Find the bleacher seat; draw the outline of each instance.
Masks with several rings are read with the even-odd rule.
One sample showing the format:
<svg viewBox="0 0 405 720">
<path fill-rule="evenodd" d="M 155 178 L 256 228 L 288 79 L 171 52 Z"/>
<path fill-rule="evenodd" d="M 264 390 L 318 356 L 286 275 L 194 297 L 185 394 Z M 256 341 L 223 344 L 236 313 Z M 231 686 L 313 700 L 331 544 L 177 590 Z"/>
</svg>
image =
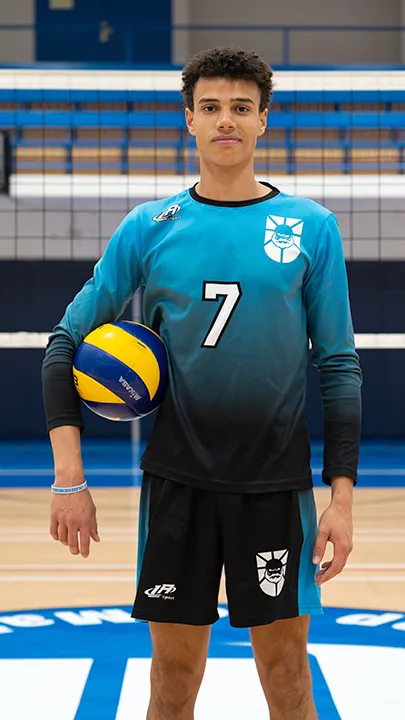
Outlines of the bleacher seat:
<svg viewBox="0 0 405 720">
<path fill-rule="evenodd" d="M 184 114 L 176 92 L 50 90 L 18 90 L 0 90 L 0 127 L 9 130 L 12 148 L 12 172 L 99 173 L 141 173 L 181 174 L 198 172 L 198 152 L 185 127 Z M 269 129 L 259 141 L 256 153 L 257 171 L 284 173 L 370 173 L 375 172 L 404 173 L 405 103 L 396 92 L 363 92 L 324 91 L 279 92 L 269 115 Z"/>
</svg>

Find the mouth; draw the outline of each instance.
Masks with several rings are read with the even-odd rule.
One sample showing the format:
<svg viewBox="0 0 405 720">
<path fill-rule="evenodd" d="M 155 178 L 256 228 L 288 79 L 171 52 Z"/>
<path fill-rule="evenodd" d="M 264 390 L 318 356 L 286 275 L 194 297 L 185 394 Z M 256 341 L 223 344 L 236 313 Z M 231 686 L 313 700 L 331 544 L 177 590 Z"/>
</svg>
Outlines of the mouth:
<svg viewBox="0 0 405 720">
<path fill-rule="evenodd" d="M 216 144 L 223 146 L 235 145 L 241 142 L 239 138 L 232 136 L 222 136 L 220 137 L 214 138 L 213 142 Z"/>
</svg>

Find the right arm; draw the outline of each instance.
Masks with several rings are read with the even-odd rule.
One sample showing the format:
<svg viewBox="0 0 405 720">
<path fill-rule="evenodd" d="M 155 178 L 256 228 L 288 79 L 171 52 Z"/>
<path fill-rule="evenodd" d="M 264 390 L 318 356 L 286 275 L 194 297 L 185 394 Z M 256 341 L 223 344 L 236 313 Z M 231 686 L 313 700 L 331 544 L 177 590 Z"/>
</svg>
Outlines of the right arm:
<svg viewBox="0 0 405 720">
<path fill-rule="evenodd" d="M 104 323 L 116 320 L 127 306 L 142 280 L 139 245 L 139 213 L 135 211 L 127 216 L 112 237 L 103 256 L 95 266 L 92 278 L 86 283 L 67 308 L 64 316 L 50 336 L 44 360 L 42 373 L 45 414 L 53 452 L 56 486 L 64 487 L 80 485 L 84 477 L 80 446 L 80 434 L 83 428 L 80 399 L 74 385 L 72 368 L 76 350 L 87 334 Z M 51 536 L 68 546 L 73 554 L 79 554 L 78 533 L 80 534 L 80 546 L 82 557 L 88 557 L 90 537 L 97 541 L 97 530 L 94 507 L 89 490 L 70 495 L 52 495 L 51 510 Z"/>
</svg>

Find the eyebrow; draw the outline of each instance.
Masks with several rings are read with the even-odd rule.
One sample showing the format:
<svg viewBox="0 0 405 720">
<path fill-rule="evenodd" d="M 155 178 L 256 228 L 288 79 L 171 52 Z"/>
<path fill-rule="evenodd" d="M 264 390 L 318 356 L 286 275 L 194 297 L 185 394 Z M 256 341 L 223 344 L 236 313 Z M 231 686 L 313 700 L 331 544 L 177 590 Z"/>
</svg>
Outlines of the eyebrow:
<svg viewBox="0 0 405 720">
<path fill-rule="evenodd" d="M 231 102 L 240 102 L 254 104 L 254 101 L 250 98 L 242 98 L 238 97 L 240 98 L 231 98 Z M 202 98 L 199 100 L 199 104 L 205 103 L 208 102 L 219 102 L 218 98 Z"/>
</svg>

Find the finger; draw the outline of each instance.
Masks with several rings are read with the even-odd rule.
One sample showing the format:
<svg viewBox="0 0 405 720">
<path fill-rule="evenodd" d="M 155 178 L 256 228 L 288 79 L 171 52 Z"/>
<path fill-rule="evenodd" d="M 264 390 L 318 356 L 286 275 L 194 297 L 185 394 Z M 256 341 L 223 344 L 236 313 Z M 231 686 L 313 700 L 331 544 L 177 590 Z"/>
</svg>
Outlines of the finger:
<svg viewBox="0 0 405 720">
<path fill-rule="evenodd" d="M 94 524 L 91 525 L 90 530 L 90 536 L 93 540 L 93 541 L 98 543 L 99 542 L 101 541 L 98 532 L 97 521 L 94 521 Z"/>
<path fill-rule="evenodd" d="M 330 534 L 320 528 L 318 531 L 316 542 L 313 555 L 313 563 L 317 565 L 321 562 L 325 553 L 326 549 L 326 545 Z"/>
<path fill-rule="evenodd" d="M 79 554 L 78 533 L 78 528 L 74 525 L 70 525 L 68 528 L 68 543 L 71 554 L 77 555 Z"/>
<path fill-rule="evenodd" d="M 90 553 L 90 531 L 87 529 L 80 529 L 80 553 L 83 558 L 87 558 Z"/>
<path fill-rule="evenodd" d="M 339 547 L 338 550 L 335 546 L 335 554 L 332 560 L 329 565 L 320 571 L 317 575 L 316 580 L 318 584 L 323 584 L 331 579 L 337 575 L 343 570 L 346 563 L 347 555 Z"/>
<path fill-rule="evenodd" d="M 50 527 L 49 531 L 51 536 L 55 541 L 59 541 L 58 530 L 58 522 L 56 518 L 57 517 L 51 517 L 50 522 Z"/>
<path fill-rule="evenodd" d="M 58 540 L 65 546 L 69 545 L 68 544 L 68 531 L 67 527 L 64 523 L 60 523 L 58 529 Z"/>
</svg>

